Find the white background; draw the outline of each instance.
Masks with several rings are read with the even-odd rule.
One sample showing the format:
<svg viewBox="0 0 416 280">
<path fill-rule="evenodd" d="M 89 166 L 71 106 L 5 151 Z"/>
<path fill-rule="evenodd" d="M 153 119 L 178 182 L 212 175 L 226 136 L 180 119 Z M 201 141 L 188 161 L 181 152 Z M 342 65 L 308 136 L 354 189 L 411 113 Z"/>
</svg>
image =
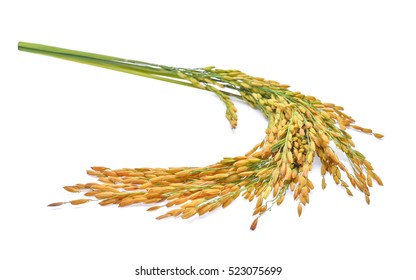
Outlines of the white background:
<svg viewBox="0 0 416 280">
<path fill-rule="evenodd" d="M 227 271 L 229 266 L 282 266 L 284 272 L 278 277 L 255 277 L 259 279 L 405 279 L 414 279 L 415 239 L 414 121 L 415 72 L 415 9 L 409 1 L 229 1 L 37 1 L 3 1 L 0 5 L 1 47 L 0 84 L 0 168 L 1 172 L 0 235 L 0 279 L 169 279 L 161 276 L 138 277 L 133 271 L 140 266 L 215 268 Z M 17 41 L 26 41 L 176 66 L 195 67 L 214 65 L 220 68 L 232 68 L 292 85 L 292 89 L 344 106 L 359 124 L 386 135 L 384 140 L 352 132 L 358 149 L 368 157 L 386 185 L 371 189 L 371 205 L 367 206 L 361 193 L 355 192 L 352 198 L 331 181 L 325 191 L 316 188 L 301 218 L 297 218 L 296 205 L 290 197 L 260 220 L 256 231 L 250 231 L 252 205 L 241 198 L 226 209 L 187 222 L 177 219 L 157 221 L 153 218 L 162 213 L 148 213 L 142 205 L 121 209 L 93 204 L 77 207 L 46 208 L 47 203 L 80 197 L 63 191 L 62 186 L 95 181 L 84 173 L 92 165 L 103 165 L 113 168 L 134 167 L 204 166 L 218 161 L 224 156 L 242 155 L 262 139 L 267 122 L 260 114 L 241 102 L 235 101 L 239 112 L 239 127 L 232 132 L 224 116 L 224 105 L 214 96 L 205 92 L 93 67 L 17 51 Z M 250 279 L 225 274 L 200 279 Z M 311 174 L 316 186 L 320 185 L 319 168 Z"/>
</svg>

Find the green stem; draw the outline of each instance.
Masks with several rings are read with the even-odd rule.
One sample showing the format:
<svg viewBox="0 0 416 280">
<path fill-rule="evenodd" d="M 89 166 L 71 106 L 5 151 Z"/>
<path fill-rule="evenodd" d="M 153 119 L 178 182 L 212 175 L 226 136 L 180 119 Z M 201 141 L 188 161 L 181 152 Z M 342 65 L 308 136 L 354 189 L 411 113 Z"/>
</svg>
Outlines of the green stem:
<svg viewBox="0 0 416 280">
<path fill-rule="evenodd" d="M 188 83 L 173 79 L 174 78 L 180 79 L 175 73 L 161 69 L 155 68 L 156 65 L 138 61 L 128 60 L 116 57 L 109 56 L 60 48 L 45 45 L 23 42 L 19 42 L 18 47 L 19 50 L 63 59 L 71 61 L 104 68 L 123 72 L 160 80 L 176 83 L 183 85 L 188 85 Z"/>
<path fill-rule="evenodd" d="M 61 48 L 46 45 L 24 42 L 18 42 L 18 50 L 38 54 L 44 55 L 76 62 L 99 67 L 113 70 L 136 75 L 144 77 L 163 81 L 190 87 L 197 88 L 197 87 L 188 81 L 180 78 L 175 71 L 176 68 L 134 60 L 125 59 L 117 57 L 110 56 Z M 223 93 L 241 99 L 241 96 L 228 92 L 223 91 Z M 171 70 L 165 70 L 167 69 L 173 69 Z"/>
</svg>

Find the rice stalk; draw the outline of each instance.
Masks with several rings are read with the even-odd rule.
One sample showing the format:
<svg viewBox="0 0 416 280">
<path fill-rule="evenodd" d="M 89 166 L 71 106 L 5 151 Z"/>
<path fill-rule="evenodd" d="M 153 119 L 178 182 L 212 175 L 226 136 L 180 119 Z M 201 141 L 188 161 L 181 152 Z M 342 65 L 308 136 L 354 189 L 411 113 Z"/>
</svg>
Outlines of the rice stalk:
<svg viewBox="0 0 416 280">
<path fill-rule="evenodd" d="M 225 104 L 225 116 L 233 129 L 237 126 L 237 111 L 231 99 L 236 98 L 246 102 L 255 109 L 260 110 L 268 121 L 265 134 L 253 148 L 244 155 L 235 157 L 226 157 L 216 163 L 203 167 L 151 168 L 131 168 L 115 169 L 99 166 L 93 167 L 86 173 L 97 178 L 96 182 L 63 187 L 70 192 L 83 194 L 88 198 L 52 203 L 48 206 L 59 206 L 67 203 L 75 205 L 96 201 L 101 205 L 115 204 L 124 207 L 134 204 L 151 204 L 149 211 L 165 208 L 169 210 L 156 218 L 179 217 L 185 220 L 197 215 L 204 215 L 221 207 L 225 208 L 239 197 L 256 202 L 253 212 L 254 219 L 250 228 L 255 229 L 261 216 L 276 205 L 280 205 L 289 193 L 297 203 L 297 212 L 300 217 L 303 209 L 310 201 L 310 193 L 315 187 L 308 177 L 316 157 L 321 162 L 322 188 L 327 188 L 326 177 L 332 177 L 334 182 L 346 191 L 347 195 L 352 196 L 351 187 L 363 193 L 366 202 L 370 204 L 370 190 L 373 180 L 382 185 L 382 181 L 364 155 L 357 150 L 348 129 L 354 129 L 381 139 L 383 135 L 355 124 L 355 120 L 344 112 L 343 107 L 330 103 L 325 103 L 314 97 L 289 90 L 289 86 L 272 80 L 250 76 L 238 70 L 228 70 L 218 69 L 212 66 L 201 68 L 188 68 L 174 67 L 35 44 L 19 42 L 19 50 L 36 53 L 128 73 L 212 92 Z M 340 160 L 332 147 L 333 145 L 348 158 L 349 169 Z"/>
</svg>

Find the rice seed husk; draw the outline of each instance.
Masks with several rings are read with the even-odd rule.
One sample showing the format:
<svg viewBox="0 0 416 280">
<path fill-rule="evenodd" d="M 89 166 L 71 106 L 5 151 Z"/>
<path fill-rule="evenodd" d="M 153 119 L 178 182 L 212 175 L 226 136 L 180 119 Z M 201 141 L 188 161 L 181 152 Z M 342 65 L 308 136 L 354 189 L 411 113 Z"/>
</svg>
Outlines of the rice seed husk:
<svg viewBox="0 0 416 280">
<path fill-rule="evenodd" d="M 65 186 L 64 189 L 69 192 L 74 193 L 78 193 L 81 191 L 77 188 L 68 186 Z"/>
<path fill-rule="evenodd" d="M 149 211 L 154 211 L 159 209 L 163 207 L 164 206 L 154 206 L 150 207 L 146 210 Z"/>
<path fill-rule="evenodd" d="M 86 203 L 92 200 L 88 199 L 75 199 L 77 200 L 72 200 L 71 199 L 70 204 L 74 205 L 78 205 Z"/>
<path fill-rule="evenodd" d="M 187 210 L 186 208 L 181 216 L 182 219 L 188 219 L 195 215 L 197 213 L 197 209 L 193 208 L 187 208 Z"/>
<path fill-rule="evenodd" d="M 300 217 L 302 213 L 302 207 L 300 203 L 299 203 L 297 208 L 298 216 Z"/>
<path fill-rule="evenodd" d="M 250 227 L 251 230 L 254 231 L 256 229 L 258 221 L 258 218 L 256 218 L 252 223 Z"/>
<path fill-rule="evenodd" d="M 385 136 L 384 135 L 379 133 L 373 133 L 373 134 L 376 138 L 381 139 Z"/>
<path fill-rule="evenodd" d="M 60 206 L 67 203 L 68 202 L 56 202 L 48 204 L 48 207 L 55 207 Z"/>
</svg>

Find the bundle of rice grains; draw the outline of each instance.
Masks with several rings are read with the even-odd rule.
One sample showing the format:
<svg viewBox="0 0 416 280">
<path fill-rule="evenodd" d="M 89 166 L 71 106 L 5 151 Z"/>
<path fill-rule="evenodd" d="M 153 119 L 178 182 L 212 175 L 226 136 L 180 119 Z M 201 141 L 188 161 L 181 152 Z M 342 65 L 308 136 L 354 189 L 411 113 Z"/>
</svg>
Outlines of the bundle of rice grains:
<svg viewBox="0 0 416 280">
<path fill-rule="evenodd" d="M 351 186 L 362 192 L 367 203 L 371 203 L 369 190 L 374 180 L 381 186 L 382 182 L 365 156 L 355 149 L 353 140 L 346 130 L 351 128 L 372 135 L 380 139 L 383 135 L 366 128 L 355 125 L 352 117 L 344 113 L 342 107 L 329 103 L 324 103 L 314 97 L 290 91 L 288 86 L 274 81 L 248 75 L 238 70 L 221 70 L 211 66 L 203 68 L 179 68 L 77 51 L 30 43 L 19 42 L 19 50 L 36 53 L 115 70 L 213 92 L 225 105 L 226 111 L 225 115 L 234 129 L 237 125 L 236 109 L 231 99 L 235 97 L 246 102 L 252 107 L 261 111 L 269 122 L 263 139 L 244 155 L 230 158 L 224 158 L 219 162 L 203 167 L 155 168 L 126 168 L 114 170 L 99 165 L 86 172 L 97 178 L 96 182 L 63 187 L 69 192 L 82 193 L 86 198 L 63 202 L 55 202 L 48 206 L 58 206 L 68 203 L 75 205 L 96 201 L 101 205 L 117 204 L 121 207 L 139 203 L 152 204 L 149 211 L 165 207 L 170 209 L 156 219 L 178 216 L 185 219 L 211 212 L 220 207 L 225 208 L 240 196 L 250 201 L 256 200 L 253 214 L 255 218 L 251 225 L 252 231 L 256 228 L 259 218 L 274 205 L 280 205 L 289 190 L 297 204 L 298 215 L 302 215 L 302 209 L 310 202 L 309 194 L 314 188 L 313 182 L 307 178 L 316 156 L 321 161 L 322 188 L 327 187 L 325 176 L 328 172 L 336 184 L 342 186 L 348 195 L 352 197 Z M 341 162 L 332 146 L 344 153 L 350 164 L 349 169 Z"/>
</svg>

